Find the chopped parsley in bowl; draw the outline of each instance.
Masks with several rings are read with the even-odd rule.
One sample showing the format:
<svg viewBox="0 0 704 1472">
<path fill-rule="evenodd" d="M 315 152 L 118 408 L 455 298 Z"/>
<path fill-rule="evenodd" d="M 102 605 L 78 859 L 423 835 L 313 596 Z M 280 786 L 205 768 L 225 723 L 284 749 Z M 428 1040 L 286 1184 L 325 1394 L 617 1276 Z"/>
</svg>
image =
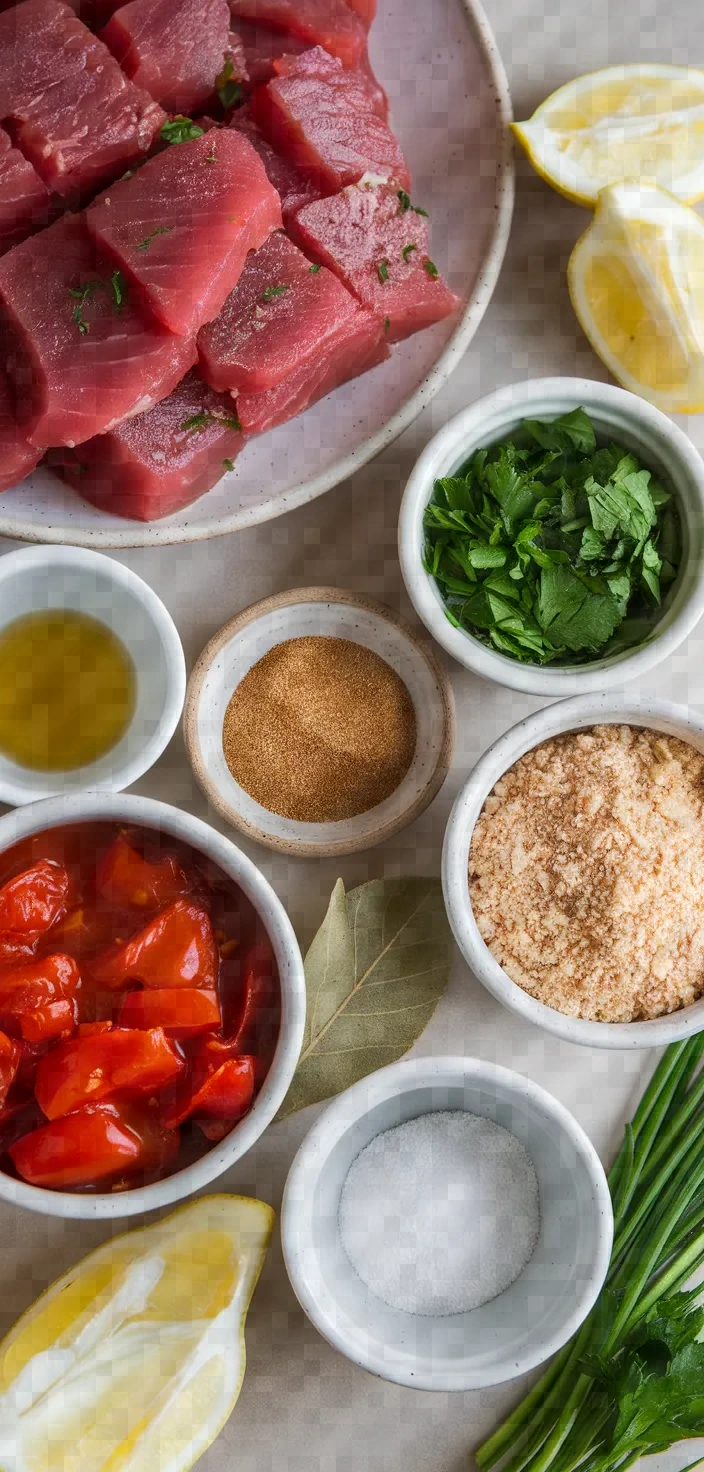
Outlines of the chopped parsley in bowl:
<svg viewBox="0 0 704 1472">
<path fill-rule="evenodd" d="M 581 406 L 552 420 L 524 419 L 520 431 L 487 448 L 477 449 L 454 475 L 436 480 L 433 495 L 424 512 L 424 566 L 437 584 L 449 622 L 502 654 L 520 662 L 539 665 L 588 663 L 644 644 L 662 616 L 664 600 L 677 575 L 683 551 L 680 520 L 672 489 L 652 473 L 635 453 L 612 441 L 599 443 L 589 415 Z"/>
</svg>

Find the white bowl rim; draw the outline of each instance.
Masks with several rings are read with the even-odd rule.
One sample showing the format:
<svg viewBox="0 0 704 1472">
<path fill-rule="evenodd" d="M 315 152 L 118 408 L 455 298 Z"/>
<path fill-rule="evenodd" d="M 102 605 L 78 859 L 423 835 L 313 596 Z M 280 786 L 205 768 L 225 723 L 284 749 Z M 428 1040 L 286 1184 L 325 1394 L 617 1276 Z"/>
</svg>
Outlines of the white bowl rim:
<svg viewBox="0 0 704 1472">
<path fill-rule="evenodd" d="M 155 730 L 139 752 L 113 769 L 109 776 L 91 786 L 89 781 L 72 792 L 95 791 L 117 792 L 131 785 L 154 765 L 172 738 L 182 714 L 186 688 L 186 663 L 182 644 L 174 621 L 163 602 L 149 584 L 129 568 L 100 552 L 70 545 L 32 546 L 16 549 L 0 556 L 0 584 L 28 569 L 43 570 L 63 566 L 98 574 L 122 589 L 145 610 L 156 632 L 161 646 L 166 676 L 166 688 L 163 709 Z M 0 801 L 14 806 L 45 800 L 46 789 L 32 791 L 29 782 L 21 787 L 7 777 L 0 779 Z"/>
<path fill-rule="evenodd" d="M 613 1210 L 606 1174 L 596 1150 L 574 1115 L 541 1085 L 515 1071 L 478 1058 L 455 1055 L 400 1059 L 359 1081 L 329 1103 L 302 1142 L 290 1168 L 284 1190 L 281 1211 L 281 1236 L 285 1265 L 297 1299 L 313 1324 L 334 1348 L 379 1377 L 416 1389 L 453 1391 L 485 1388 L 513 1379 L 539 1365 L 566 1343 L 591 1311 L 601 1289 L 609 1266 L 613 1236 Z M 332 1148 L 348 1129 L 377 1105 L 417 1087 L 431 1087 L 456 1074 L 504 1088 L 527 1101 L 561 1128 L 585 1167 L 593 1192 L 599 1225 L 597 1231 L 593 1273 L 560 1330 L 534 1352 L 512 1357 L 504 1375 L 454 1372 L 449 1374 L 409 1373 L 390 1364 L 388 1347 L 385 1357 L 370 1353 L 362 1357 L 350 1346 L 344 1331 L 321 1307 L 306 1273 L 304 1248 L 310 1249 L 316 1184 Z"/>
<path fill-rule="evenodd" d="M 484 800 L 498 780 L 527 751 L 558 734 L 602 723 L 630 724 L 668 731 L 686 741 L 682 727 L 701 738 L 704 752 L 704 719 L 686 707 L 666 700 L 646 701 L 634 695 L 580 695 L 550 704 L 512 726 L 490 746 L 477 763 L 455 800 L 447 825 L 442 854 L 442 886 L 448 917 L 458 946 L 473 973 L 502 1004 L 528 1022 L 565 1041 L 589 1047 L 625 1050 L 660 1047 L 693 1035 L 704 1027 L 704 998 L 670 1014 L 644 1021 L 617 1023 L 599 1022 L 568 1016 L 540 1002 L 510 979 L 481 938 L 473 915 L 468 890 L 468 857 L 472 833 Z"/>
<path fill-rule="evenodd" d="M 160 828 L 192 845 L 233 876 L 257 909 L 274 948 L 280 978 L 282 1010 L 279 1038 L 268 1076 L 250 1112 L 221 1143 L 210 1148 L 199 1160 L 163 1180 L 124 1192 L 84 1195 L 32 1186 L 0 1171 L 0 1198 L 44 1215 L 85 1220 L 128 1217 L 181 1201 L 220 1176 L 255 1144 L 280 1108 L 295 1071 L 303 1036 L 306 1000 L 303 962 L 294 930 L 280 899 L 253 861 L 223 835 L 189 812 L 150 798 L 120 794 L 79 794 L 68 797 L 51 797 L 0 817 L 0 852 L 32 833 L 74 822 L 125 819 L 141 826 Z"/>
<path fill-rule="evenodd" d="M 622 654 L 587 664 L 554 668 L 523 664 L 497 652 L 449 622 L 418 553 L 422 515 L 431 495 L 434 480 L 444 473 L 462 441 L 467 440 L 467 453 L 482 443 L 482 427 L 489 416 L 496 414 L 509 422 L 523 416 L 521 411 L 538 396 L 563 402 L 565 408 L 545 411 L 548 418 L 579 405 L 621 416 L 625 427 L 634 432 L 635 418 L 672 449 L 698 498 L 696 509 L 704 520 L 704 461 L 684 432 L 659 409 L 625 389 L 600 381 L 577 377 L 530 378 L 499 389 L 471 403 L 446 423 L 425 447 L 414 466 L 402 497 L 398 534 L 399 559 L 404 583 L 416 612 L 434 638 L 459 663 L 489 681 L 532 695 L 562 696 L 617 687 L 625 681 L 644 674 L 675 651 L 704 614 L 704 564 L 699 568 L 697 579 L 682 609 L 663 632 L 655 632 L 648 642 Z M 679 498 L 686 514 L 691 509 Z"/>
<path fill-rule="evenodd" d="M 515 191 L 515 167 L 510 127 L 513 117 L 510 89 L 502 58 L 481 0 L 459 0 L 487 66 L 487 80 L 495 96 L 497 124 L 495 221 L 480 271 L 454 332 L 428 373 L 405 402 L 379 430 L 328 469 L 285 490 L 265 506 L 255 506 L 223 516 L 204 516 L 181 525 L 155 522 L 110 529 L 90 528 L 82 532 L 62 524 L 47 524 L 34 531 L 23 522 L 0 513 L 0 535 L 44 544 L 76 540 L 86 547 L 119 548 L 173 545 L 207 540 L 269 521 L 313 500 L 354 474 L 402 434 L 437 394 L 466 353 L 491 300 L 503 262 L 510 233 Z"/>
</svg>

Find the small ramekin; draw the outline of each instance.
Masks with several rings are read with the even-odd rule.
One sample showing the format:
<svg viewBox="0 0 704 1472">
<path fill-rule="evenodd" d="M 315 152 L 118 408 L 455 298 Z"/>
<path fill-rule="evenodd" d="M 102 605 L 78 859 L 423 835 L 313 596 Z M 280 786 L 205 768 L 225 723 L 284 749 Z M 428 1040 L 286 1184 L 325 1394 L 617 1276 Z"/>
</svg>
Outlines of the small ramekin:
<svg viewBox="0 0 704 1472">
<path fill-rule="evenodd" d="M 20 549 L 0 557 L 0 631 L 19 617 L 40 610 L 69 609 L 90 615 L 109 627 L 122 642 L 131 657 L 136 677 L 136 703 L 131 721 L 121 740 L 99 760 L 72 771 L 40 772 L 27 768 L 0 754 L 0 801 L 16 806 L 52 796 L 90 790 L 118 792 L 135 782 L 155 763 L 171 739 L 181 715 L 186 687 L 185 659 L 181 642 L 172 618 L 155 592 L 136 573 L 109 557 L 90 550 L 65 546 L 43 546 Z"/>
<path fill-rule="evenodd" d="M 382 1069 L 351 1087 L 328 1106 L 306 1137 L 293 1162 L 285 1188 L 281 1221 L 283 1250 L 290 1280 L 302 1307 L 322 1336 L 350 1360 L 384 1379 L 419 1389 L 449 1391 L 477 1389 L 501 1383 L 531 1370 L 566 1343 L 592 1308 L 604 1281 L 612 1247 L 613 1215 L 606 1175 L 594 1149 L 578 1122 L 546 1090 L 511 1070 L 469 1057 L 406 1059 Z M 420 1115 L 443 1110 L 464 1110 L 490 1118 L 512 1132 L 522 1142 L 533 1161 L 539 1181 L 541 1220 L 539 1240 L 527 1265 L 509 1288 L 479 1309 L 447 1316 L 417 1316 L 390 1308 L 368 1290 L 355 1273 L 341 1244 L 338 1223 L 341 1190 L 354 1159 L 379 1133 Z"/>
<path fill-rule="evenodd" d="M 545 378 L 513 384 L 474 403 L 454 417 L 427 445 L 411 473 L 403 498 L 399 524 L 399 554 L 404 582 L 417 613 L 435 639 L 461 664 L 486 679 L 528 694 L 561 697 L 622 687 L 624 682 L 643 675 L 669 656 L 691 632 L 704 611 L 704 461 L 683 432 L 666 415 L 636 395 L 604 383 L 578 378 Z M 453 475 L 478 448 L 490 446 L 516 433 L 525 417 L 552 419 L 581 406 L 588 412 L 599 436 L 616 440 L 638 454 L 645 466 L 669 482 L 676 496 L 683 529 L 683 554 L 680 572 L 649 640 L 634 649 L 583 665 L 552 667 L 524 664 L 500 653 L 448 621 L 438 587 L 423 565 L 423 517 L 437 478 Z"/>
<path fill-rule="evenodd" d="M 176 807 L 136 795 L 85 795 L 55 798 L 13 811 L 0 818 L 0 853 L 28 836 L 69 823 L 111 821 L 157 829 L 197 849 L 240 887 L 262 919 L 274 951 L 280 980 L 281 1016 L 278 1042 L 267 1077 L 250 1111 L 221 1143 L 213 1145 L 199 1160 L 162 1180 L 130 1190 L 90 1194 L 56 1191 L 32 1186 L 0 1171 L 0 1198 L 27 1209 L 49 1216 L 86 1220 L 122 1218 L 160 1208 L 183 1199 L 215 1180 L 255 1144 L 280 1108 L 293 1076 L 300 1052 L 305 1020 L 305 982 L 300 949 L 285 909 L 267 880 L 243 852 L 203 821 Z"/>
<path fill-rule="evenodd" d="M 562 733 L 602 724 L 624 724 L 650 728 L 682 740 L 704 753 L 704 719 L 687 708 L 665 701 L 650 702 L 604 694 L 578 696 L 550 705 L 513 726 L 484 753 L 459 793 L 448 820 L 443 849 L 442 878 L 446 908 L 457 944 L 474 974 L 502 1004 L 526 1020 L 564 1040 L 589 1047 L 625 1049 L 660 1047 L 695 1034 L 704 1028 L 704 999 L 659 1018 L 629 1023 L 606 1023 L 568 1016 L 540 1002 L 513 981 L 496 960 L 479 933 L 471 905 L 468 876 L 468 858 L 473 830 L 486 798 L 503 775 L 525 753 L 541 743 Z"/>
</svg>

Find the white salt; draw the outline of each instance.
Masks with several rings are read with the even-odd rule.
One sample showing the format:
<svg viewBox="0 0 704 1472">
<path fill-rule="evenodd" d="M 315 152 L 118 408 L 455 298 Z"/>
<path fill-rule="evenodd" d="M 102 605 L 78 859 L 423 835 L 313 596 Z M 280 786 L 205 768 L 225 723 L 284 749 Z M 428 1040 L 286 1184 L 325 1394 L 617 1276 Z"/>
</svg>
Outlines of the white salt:
<svg viewBox="0 0 704 1472">
<path fill-rule="evenodd" d="M 342 1189 L 339 1216 L 340 1238 L 352 1267 L 369 1290 L 389 1306 L 415 1315 L 442 1316 L 471 1310 L 499 1295 L 518 1277 L 534 1251 L 540 1227 L 539 1191 L 534 1165 L 522 1144 L 507 1130 L 488 1119 L 460 1111 L 442 1111 L 421 1116 L 378 1135 L 353 1162 Z"/>
</svg>

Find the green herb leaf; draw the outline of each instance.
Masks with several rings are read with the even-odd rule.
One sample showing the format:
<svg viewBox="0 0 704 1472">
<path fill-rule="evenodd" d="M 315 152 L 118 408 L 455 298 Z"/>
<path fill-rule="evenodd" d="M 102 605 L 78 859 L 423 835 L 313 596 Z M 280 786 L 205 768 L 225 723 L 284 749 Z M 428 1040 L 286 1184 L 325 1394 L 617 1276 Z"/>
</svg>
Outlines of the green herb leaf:
<svg viewBox="0 0 704 1472">
<path fill-rule="evenodd" d="M 438 269 L 434 263 L 430 258 L 426 258 L 423 263 L 424 268 L 429 276 L 433 279 L 437 278 L 439 275 Z"/>
<path fill-rule="evenodd" d="M 309 273 L 314 274 L 318 273 L 321 269 L 320 264 L 312 264 L 309 268 Z"/>
<path fill-rule="evenodd" d="M 187 117 L 183 116 L 176 116 L 163 124 L 160 130 L 160 139 L 168 145 L 180 144 L 184 142 L 193 140 L 203 135 L 204 130 Z"/>
<path fill-rule="evenodd" d="M 226 471 L 231 472 L 234 468 L 234 460 L 227 458 L 222 460 L 222 464 Z"/>
<path fill-rule="evenodd" d="M 140 251 L 146 251 L 149 247 L 154 239 L 159 236 L 173 231 L 174 227 L 158 226 L 145 237 L 135 248 Z"/>
<path fill-rule="evenodd" d="M 547 450 L 562 453 L 575 450 L 590 456 L 596 449 L 596 438 L 590 419 L 583 409 L 579 408 L 548 422 L 529 420 L 524 420 L 524 428 L 541 447 Z"/>
<path fill-rule="evenodd" d="M 413 243 L 409 243 L 402 248 L 402 255 L 405 262 L 408 264 L 411 253 L 417 250 L 417 246 Z"/>
<path fill-rule="evenodd" d="M 224 109 L 228 110 L 242 99 L 242 89 L 240 83 L 234 80 L 234 66 L 232 58 L 225 56 L 223 68 L 216 79 L 215 84 L 217 95 Z"/>
<path fill-rule="evenodd" d="M 370 881 L 346 894 L 342 880 L 336 882 L 325 919 L 305 958 L 307 1018 L 301 1054 L 294 1078 L 278 1117 L 283 1118 L 308 1105 L 328 1098 L 408 1051 L 428 1023 L 445 988 L 451 963 L 452 943 L 439 880 L 408 878 Z"/>
<path fill-rule="evenodd" d="M 389 276 L 388 267 L 389 263 L 388 259 L 384 258 L 377 265 L 377 272 L 380 282 L 385 283 L 389 281 Z"/>
<path fill-rule="evenodd" d="M 545 633 L 549 634 L 551 641 L 575 651 L 586 649 L 596 652 L 607 642 L 620 620 L 618 604 L 610 592 L 604 593 L 592 591 L 566 566 L 558 565 L 543 569 L 540 581 L 540 596 L 538 608 L 538 620 Z"/>
<path fill-rule="evenodd" d="M 123 274 L 120 270 L 116 270 L 111 277 L 110 284 L 115 307 L 119 311 L 126 301 L 128 288 L 127 283 Z"/>
<path fill-rule="evenodd" d="M 202 411 L 196 413 L 185 420 L 180 426 L 181 431 L 188 433 L 201 431 L 214 424 L 229 428 L 237 432 L 241 432 L 242 426 L 236 414 L 228 415 L 214 414 L 208 411 Z"/>
<path fill-rule="evenodd" d="M 285 283 L 280 285 L 272 285 L 264 289 L 261 295 L 260 300 L 265 303 L 286 293 L 289 288 Z"/>
<path fill-rule="evenodd" d="M 404 190 L 400 189 L 398 192 L 397 196 L 399 200 L 399 212 L 403 214 L 411 208 L 411 202 L 409 194 Z"/>
<path fill-rule="evenodd" d="M 383 329 L 385 333 L 389 331 L 391 323 L 390 319 L 387 315 L 384 319 Z"/>
</svg>

